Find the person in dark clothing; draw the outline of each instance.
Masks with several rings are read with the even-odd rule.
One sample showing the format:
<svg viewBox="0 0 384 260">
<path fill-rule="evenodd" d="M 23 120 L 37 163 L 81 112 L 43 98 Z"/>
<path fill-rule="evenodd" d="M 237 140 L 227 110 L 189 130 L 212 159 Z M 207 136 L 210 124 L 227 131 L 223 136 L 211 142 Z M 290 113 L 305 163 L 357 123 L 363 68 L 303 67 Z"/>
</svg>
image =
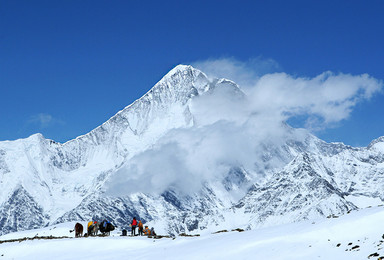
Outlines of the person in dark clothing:
<svg viewBox="0 0 384 260">
<path fill-rule="evenodd" d="M 152 236 L 154 236 L 156 238 L 157 235 L 154 229 L 154 227 L 152 227 L 150 231 Z"/>
<path fill-rule="evenodd" d="M 137 225 L 137 221 L 135 217 L 134 217 L 132 222 L 131 225 L 132 229 L 131 232 L 131 236 L 135 236 L 135 230 Z"/>
</svg>

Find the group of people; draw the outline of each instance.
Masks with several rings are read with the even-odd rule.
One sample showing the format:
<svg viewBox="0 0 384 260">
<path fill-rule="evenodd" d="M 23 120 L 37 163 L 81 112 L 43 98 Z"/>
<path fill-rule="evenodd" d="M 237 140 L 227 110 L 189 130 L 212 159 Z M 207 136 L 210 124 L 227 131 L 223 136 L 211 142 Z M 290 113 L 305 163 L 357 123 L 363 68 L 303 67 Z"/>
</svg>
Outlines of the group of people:
<svg viewBox="0 0 384 260">
<path fill-rule="evenodd" d="M 87 227 L 87 233 L 83 236 L 97 236 L 98 231 L 99 231 L 104 235 L 109 235 L 111 231 L 115 230 L 115 226 L 108 220 L 104 220 L 100 222 L 94 221 L 89 221 Z M 146 225 L 145 227 L 140 219 L 138 222 L 135 216 L 130 224 L 131 230 L 131 236 L 136 236 L 136 228 L 138 228 L 138 235 L 140 236 L 157 237 L 157 235 L 153 227 L 151 229 Z M 83 227 L 80 223 L 76 223 L 75 227 L 76 228 L 70 232 L 75 231 L 76 231 L 75 236 L 80 238 L 83 234 Z M 122 230 L 122 236 L 126 236 L 127 234 L 127 230 L 123 229 L 125 230 Z"/>
<path fill-rule="evenodd" d="M 138 229 L 138 235 L 140 236 L 144 235 L 149 236 L 156 236 L 156 233 L 153 227 L 150 230 L 148 226 L 144 226 L 141 220 L 137 221 L 136 218 L 137 217 L 134 217 L 130 225 L 131 229 L 131 236 L 136 236 L 136 226 Z"/>
</svg>

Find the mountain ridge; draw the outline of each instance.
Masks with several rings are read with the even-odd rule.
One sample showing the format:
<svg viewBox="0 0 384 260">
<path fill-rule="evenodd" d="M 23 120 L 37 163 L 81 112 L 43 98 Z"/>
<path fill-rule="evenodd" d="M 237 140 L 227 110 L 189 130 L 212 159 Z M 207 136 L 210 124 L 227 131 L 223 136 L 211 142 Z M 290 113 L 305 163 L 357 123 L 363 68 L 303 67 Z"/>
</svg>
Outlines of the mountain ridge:
<svg viewBox="0 0 384 260">
<path fill-rule="evenodd" d="M 358 208 L 346 199 L 348 195 L 362 195 L 384 199 L 384 193 L 376 187 L 384 183 L 384 137 L 376 138 L 368 147 L 356 148 L 339 143 L 326 143 L 303 129 L 294 129 L 282 123 L 282 135 L 277 139 L 260 137 L 253 121 L 228 124 L 237 114 L 214 115 L 207 121 L 208 113 L 195 110 L 197 105 L 207 105 L 209 111 L 219 105 L 226 106 L 226 98 L 230 97 L 241 104 L 245 95 L 233 81 L 222 79 L 210 79 L 202 72 L 188 65 L 179 65 L 170 71 L 144 95 L 117 113 L 104 123 L 86 134 L 61 144 L 37 134 L 24 139 L 0 142 L 0 203 L 3 217 L 0 221 L 2 233 L 69 221 L 110 218 L 120 226 L 127 226 L 131 218 L 135 216 L 152 223 L 165 232 L 172 234 L 197 231 L 203 229 L 231 228 L 233 216 L 242 220 L 237 224 L 249 229 L 286 222 L 292 222 L 334 214 L 342 214 Z M 165 182 L 163 189 L 140 191 L 140 187 L 130 190 L 129 184 L 139 177 L 151 185 L 167 177 L 175 178 L 173 182 Z M 159 171 L 154 164 L 155 173 L 146 178 L 148 159 L 159 156 L 170 161 L 170 167 Z M 127 190 L 125 195 L 115 196 L 106 193 L 105 187 L 114 177 L 122 190 Z M 169 173 L 174 165 L 175 153 L 180 156 L 183 172 Z M 200 159 L 188 160 L 192 157 L 201 155 L 200 151 L 208 148 L 201 159 L 204 164 L 200 167 L 193 166 Z M 238 153 L 247 154 L 247 161 L 239 161 Z M 179 141 L 167 155 L 166 146 Z M 135 169 L 131 165 L 144 169 L 133 176 Z M 20 204 L 31 205 L 32 213 Z M 198 187 L 187 193 L 188 185 Z M 236 136 L 239 130 L 244 132 Z M 290 188 L 284 193 L 284 187 Z M 235 140 L 228 140 L 233 135 Z M 232 141 L 227 145 L 221 144 Z"/>
</svg>

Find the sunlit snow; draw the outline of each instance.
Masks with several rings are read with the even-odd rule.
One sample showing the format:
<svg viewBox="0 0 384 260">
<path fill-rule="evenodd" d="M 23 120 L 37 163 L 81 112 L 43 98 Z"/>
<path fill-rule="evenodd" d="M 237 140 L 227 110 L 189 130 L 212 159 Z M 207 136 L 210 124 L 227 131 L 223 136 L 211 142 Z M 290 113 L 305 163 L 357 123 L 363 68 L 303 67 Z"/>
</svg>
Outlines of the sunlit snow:
<svg viewBox="0 0 384 260">
<path fill-rule="evenodd" d="M 0 259 L 53 259 L 57 260 L 66 259 L 217 259 L 274 259 L 278 260 L 287 259 L 293 260 L 324 259 L 328 260 L 353 259 L 359 260 L 365 259 L 372 254 L 379 256 L 384 256 L 384 251 L 382 247 L 384 229 L 380 228 L 384 218 L 384 207 L 376 207 L 359 210 L 343 216 L 326 219 L 316 222 L 308 221 L 243 232 L 234 231 L 206 234 L 196 237 L 181 237 L 156 239 L 144 237 L 122 237 L 119 229 L 107 237 L 74 238 L 74 234 L 68 231 L 73 228 L 74 223 L 66 223 L 41 229 L 8 234 L 0 237 L 0 241 L 4 241 L 17 238 L 40 236 L 70 236 L 71 238 L 52 240 L 30 240 L 19 242 L 8 242 L 0 244 Z"/>
</svg>

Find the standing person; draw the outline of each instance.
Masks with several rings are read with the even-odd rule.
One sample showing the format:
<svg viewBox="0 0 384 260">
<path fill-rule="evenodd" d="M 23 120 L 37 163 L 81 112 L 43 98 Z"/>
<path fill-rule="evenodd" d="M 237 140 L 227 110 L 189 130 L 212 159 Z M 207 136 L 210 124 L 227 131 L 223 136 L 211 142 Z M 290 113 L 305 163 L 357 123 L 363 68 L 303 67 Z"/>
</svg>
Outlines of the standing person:
<svg viewBox="0 0 384 260">
<path fill-rule="evenodd" d="M 143 225 L 141 221 L 141 219 L 138 224 L 138 233 L 141 237 L 143 234 Z"/>
<path fill-rule="evenodd" d="M 134 216 L 132 223 L 131 224 L 132 228 L 131 232 L 131 236 L 135 236 L 135 231 L 137 224 L 136 218 Z"/>
</svg>

